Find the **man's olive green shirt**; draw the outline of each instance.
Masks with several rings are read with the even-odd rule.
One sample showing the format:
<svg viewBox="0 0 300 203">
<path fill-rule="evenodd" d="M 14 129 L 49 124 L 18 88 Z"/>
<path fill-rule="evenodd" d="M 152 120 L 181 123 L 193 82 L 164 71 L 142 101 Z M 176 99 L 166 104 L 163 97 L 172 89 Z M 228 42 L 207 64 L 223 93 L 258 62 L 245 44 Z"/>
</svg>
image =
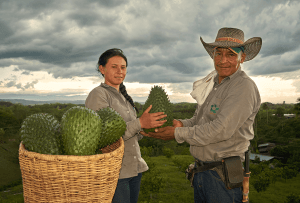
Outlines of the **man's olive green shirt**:
<svg viewBox="0 0 300 203">
<path fill-rule="evenodd" d="M 141 156 L 138 140 L 142 139 L 143 135 L 139 134 L 141 127 L 140 122 L 133 107 L 120 92 L 117 91 L 117 89 L 102 82 L 101 85 L 93 89 L 89 94 L 85 102 L 85 107 L 96 111 L 103 108 L 110 107 L 120 114 L 126 123 L 126 130 L 123 136 L 124 142 L 124 154 L 121 168 L 120 172 L 119 179 L 122 179 L 136 176 L 140 173 L 148 170 L 148 166 L 144 160 Z"/>
<path fill-rule="evenodd" d="M 219 161 L 226 157 L 235 156 L 240 156 L 243 162 L 244 160 L 244 152 L 247 151 L 250 144 L 250 140 L 254 138 L 253 124 L 255 117 L 259 110 L 261 102 L 260 94 L 256 85 L 252 79 L 248 77 L 244 71 L 241 71 L 241 65 L 238 70 L 233 74 L 223 79 L 219 85 L 219 73 L 214 79 L 214 86 L 204 103 L 200 106 L 198 105 L 194 115 L 191 119 L 179 120 L 183 123 L 183 127 L 179 127 L 175 128 L 175 138 L 178 143 L 183 143 L 184 141 L 190 144 L 190 152 L 192 156 L 202 161 Z"/>
</svg>

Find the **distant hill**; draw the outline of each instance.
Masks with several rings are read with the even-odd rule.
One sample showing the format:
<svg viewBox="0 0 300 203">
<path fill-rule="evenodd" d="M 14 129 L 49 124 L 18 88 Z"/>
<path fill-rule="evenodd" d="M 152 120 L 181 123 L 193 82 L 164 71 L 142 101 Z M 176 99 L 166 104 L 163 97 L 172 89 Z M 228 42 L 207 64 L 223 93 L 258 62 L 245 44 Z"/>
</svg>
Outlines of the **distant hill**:
<svg viewBox="0 0 300 203">
<path fill-rule="evenodd" d="M 26 106 L 31 105 L 38 105 L 55 103 L 68 104 L 66 103 L 77 104 L 85 104 L 85 100 L 73 100 L 75 101 L 69 100 L 58 100 L 40 101 L 31 100 L 19 99 L 0 99 L 0 102 L 10 102 L 14 104 L 17 103 L 19 103 Z M 292 108 L 293 108 L 294 104 L 293 103 L 289 104 L 284 104 L 280 103 L 275 104 L 268 102 L 264 102 L 268 104 L 269 109 L 276 109 L 277 107 Z M 192 103 L 186 102 L 175 102 L 172 104 L 190 104 Z M 144 102 L 138 102 L 139 104 L 143 105 L 146 103 Z M 195 103 L 192 104 L 196 104 L 196 101 Z M 262 102 L 261 107 L 263 104 Z M 7 106 L 6 104 L 5 106 Z"/>
<path fill-rule="evenodd" d="M 66 100 L 57 100 L 41 101 L 28 100 L 20 99 L 0 99 L 0 101 L 4 101 L 14 103 L 12 104 L 19 103 L 25 106 L 30 105 L 40 105 L 44 104 L 59 103 L 63 104 L 64 103 L 81 104 L 85 104 L 85 100 L 76 100 L 72 101 Z"/>
<path fill-rule="evenodd" d="M 10 102 L 14 104 L 17 103 L 19 103 L 25 106 L 32 105 L 40 105 L 44 104 L 59 103 L 63 104 L 63 103 L 80 104 L 85 104 L 85 100 L 73 100 L 75 101 L 69 100 L 57 100 L 41 101 L 30 100 L 20 99 L 0 99 L 0 102 Z M 137 102 L 143 105 L 146 102 Z M 181 102 L 184 103 L 186 102 Z"/>
<path fill-rule="evenodd" d="M 26 106 L 29 105 L 40 105 L 44 104 L 59 103 L 63 104 L 63 103 L 80 104 L 85 104 L 85 100 L 73 100 L 75 101 L 69 100 L 58 100 L 40 101 L 31 100 L 17 99 L 0 99 L 0 101 L 10 102 L 14 104 L 17 103 L 19 103 Z M 188 102 L 180 102 L 178 103 L 174 102 L 173 104 L 187 103 L 188 105 Z M 138 103 L 143 105 L 146 103 L 144 102 L 138 102 Z"/>
</svg>

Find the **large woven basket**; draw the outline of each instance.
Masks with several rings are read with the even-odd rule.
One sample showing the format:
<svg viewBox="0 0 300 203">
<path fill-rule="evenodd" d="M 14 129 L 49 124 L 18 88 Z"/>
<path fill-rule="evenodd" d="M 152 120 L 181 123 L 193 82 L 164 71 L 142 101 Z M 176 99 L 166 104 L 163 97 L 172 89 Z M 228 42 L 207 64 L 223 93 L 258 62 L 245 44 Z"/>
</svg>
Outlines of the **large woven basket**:
<svg viewBox="0 0 300 203">
<path fill-rule="evenodd" d="M 19 159 L 23 183 L 23 190 L 24 202 L 70 202 L 74 203 L 93 202 L 111 202 L 114 195 L 118 180 L 124 153 L 124 140 L 121 138 L 114 144 L 120 146 L 112 152 L 87 156 L 63 155 L 52 155 L 36 153 L 26 150 L 24 145 L 21 141 L 19 149 Z"/>
</svg>

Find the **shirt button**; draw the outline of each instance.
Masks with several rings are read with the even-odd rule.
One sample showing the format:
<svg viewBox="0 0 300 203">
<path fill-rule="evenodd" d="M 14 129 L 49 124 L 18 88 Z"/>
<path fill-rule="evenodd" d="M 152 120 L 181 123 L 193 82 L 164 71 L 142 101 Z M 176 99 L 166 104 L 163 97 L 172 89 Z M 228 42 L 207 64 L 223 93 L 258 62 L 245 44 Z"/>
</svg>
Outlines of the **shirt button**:
<svg viewBox="0 0 300 203">
<path fill-rule="evenodd" d="M 134 156 L 134 160 L 136 157 L 137 156 Z"/>
<path fill-rule="evenodd" d="M 217 90 L 217 88 L 214 88 L 214 90 Z"/>
<path fill-rule="evenodd" d="M 135 146 L 134 144 L 133 147 Z"/>
<path fill-rule="evenodd" d="M 129 113 L 129 111 L 126 112 Z"/>
<path fill-rule="evenodd" d="M 201 118 L 204 119 L 204 117 Z"/>
</svg>

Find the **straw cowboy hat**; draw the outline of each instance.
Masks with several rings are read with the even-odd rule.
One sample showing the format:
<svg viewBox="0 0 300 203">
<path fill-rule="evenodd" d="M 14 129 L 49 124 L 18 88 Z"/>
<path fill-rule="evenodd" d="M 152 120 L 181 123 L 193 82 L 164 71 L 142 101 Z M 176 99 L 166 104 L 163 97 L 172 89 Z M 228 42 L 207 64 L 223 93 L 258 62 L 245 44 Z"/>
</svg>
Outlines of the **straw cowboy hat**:
<svg viewBox="0 0 300 203">
<path fill-rule="evenodd" d="M 244 48 L 244 52 L 246 55 L 245 61 L 248 61 L 254 58 L 259 52 L 261 48 L 262 43 L 262 39 L 259 37 L 254 37 L 244 42 L 244 33 L 242 30 L 235 28 L 230 28 L 224 27 L 226 28 L 221 28 L 218 32 L 215 42 L 211 43 L 205 43 L 201 37 L 200 36 L 200 41 L 201 41 L 204 47 L 212 59 L 213 57 L 213 51 L 215 47 L 228 48 L 242 47 Z"/>
</svg>

